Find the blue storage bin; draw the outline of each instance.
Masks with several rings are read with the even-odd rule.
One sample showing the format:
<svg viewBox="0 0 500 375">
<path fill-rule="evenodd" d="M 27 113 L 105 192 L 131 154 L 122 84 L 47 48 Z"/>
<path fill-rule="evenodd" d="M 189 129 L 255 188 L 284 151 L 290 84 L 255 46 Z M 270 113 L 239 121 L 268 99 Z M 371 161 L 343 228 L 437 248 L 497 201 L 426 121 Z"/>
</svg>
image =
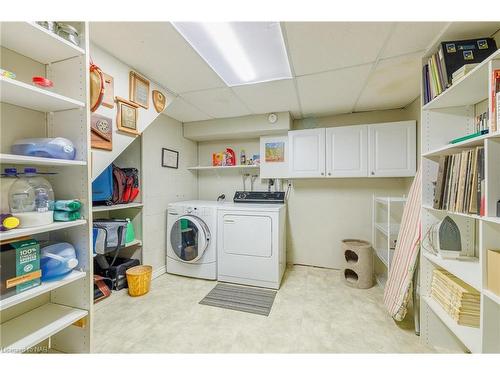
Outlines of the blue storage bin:
<svg viewBox="0 0 500 375">
<path fill-rule="evenodd" d="M 63 277 L 72 271 L 78 264 L 75 248 L 71 244 L 64 242 L 46 246 L 41 249 L 41 254 L 40 267 L 42 272 L 41 281 L 51 280 Z"/>
<path fill-rule="evenodd" d="M 73 144 L 69 139 L 59 137 L 55 138 L 34 138 L 22 139 L 15 141 L 11 148 L 12 154 L 38 157 L 42 157 L 59 159 L 74 160 L 76 155 L 76 151 Z"/>
</svg>

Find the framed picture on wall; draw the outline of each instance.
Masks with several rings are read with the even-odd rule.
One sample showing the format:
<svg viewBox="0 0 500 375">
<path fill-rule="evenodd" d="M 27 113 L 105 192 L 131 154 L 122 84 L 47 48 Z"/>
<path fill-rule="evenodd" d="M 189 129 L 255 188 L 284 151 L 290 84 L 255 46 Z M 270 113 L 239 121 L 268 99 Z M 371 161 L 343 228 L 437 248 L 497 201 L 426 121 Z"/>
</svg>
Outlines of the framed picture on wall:
<svg viewBox="0 0 500 375">
<path fill-rule="evenodd" d="M 162 167 L 164 167 L 178 169 L 179 157 L 179 153 L 180 152 L 165 148 L 162 148 Z"/>
<path fill-rule="evenodd" d="M 135 72 L 131 71 L 129 77 L 129 99 L 141 107 L 148 109 L 149 107 L 149 94 L 150 82 L 145 78 Z"/>
<path fill-rule="evenodd" d="M 117 108 L 117 129 L 123 132 L 134 135 L 138 135 L 140 134 L 137 128 L 138 120 L 138 105 L 125 99 L 116 96 Z"/>
</svg>

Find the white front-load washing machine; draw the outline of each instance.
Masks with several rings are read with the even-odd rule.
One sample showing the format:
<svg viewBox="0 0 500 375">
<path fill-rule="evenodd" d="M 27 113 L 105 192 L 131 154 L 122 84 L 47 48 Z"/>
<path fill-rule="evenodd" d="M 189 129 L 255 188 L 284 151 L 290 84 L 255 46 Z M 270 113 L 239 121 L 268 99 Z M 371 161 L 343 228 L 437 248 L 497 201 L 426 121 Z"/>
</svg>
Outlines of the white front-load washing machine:
<svg viewBox="0 0 500 375">
<path fill-rule="evenodd" d="M 217 207 L 217 203 L 212 201 L 186 201 L 169 204 L 167 211 L 167 250 L 166 267 L 167 273 L 213 280 L 217 280 L 217 252 L 216 243 Z"/>
</svg>

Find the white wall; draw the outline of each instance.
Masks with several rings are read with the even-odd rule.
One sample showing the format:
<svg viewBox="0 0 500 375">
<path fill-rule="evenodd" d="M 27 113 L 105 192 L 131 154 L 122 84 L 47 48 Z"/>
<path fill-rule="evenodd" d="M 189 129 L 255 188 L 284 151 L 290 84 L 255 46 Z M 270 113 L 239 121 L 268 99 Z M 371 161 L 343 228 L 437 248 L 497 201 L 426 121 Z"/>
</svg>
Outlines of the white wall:
<svg viewBox="0 0 500 375">
<path fill-rule="evenodd" d="M 197 178 L 195 173 L 190 172 L 185 168 L 197 164 L 197 146 L 195 142 L 183 138 L 181 123 L 165 115 L 161 115 L 150 125 L 142 135 L 143 185 L 142 197 L 144 202 L 143 215 L 143 260 L 144 264 L 152 265 L 154 270 L 158 271 L 165 266 L 166 232 L 166 213 L 167 205 L 171 202 L 186 200 L 197 199 Z M 161 148 L 169 148 L 180 152 L 178 169 L 165 168 L 161 166 Z"/>
<path fill-rule="evenodd" d="M 345 238 L 359 238 L 371 241 L 371 224 L 372 194 L 383 195 L 406 195 L 413 178 L 352 178 L 350 179 L 314 179 L 294 180 L 288 203 L 287 222 L 287 257 L 289 263 L 335 268 L 340 268 L 342 261 L 340 247 L 340 241 Z M 420 99 L 418 98 L 405 109 L 366 112 L 317 118 L 316 127 L 341 126 L 417 119 L 417 133 L 419 133 Z M 235 191 L 243 189 L 241 174 L 235 171 L 199 171 L 198 188 L 200 199 L 215 200 L 219 194 L 224 193 L 227 199 L 232 199 Z M 256 139 L 250 140 L 216 141 L 200 142 L 198 145 L 199 165 L 210 165 L 212 152 L 222 151 L 227 147 L 232 147 L 238 155 L 242 147 L 248 154 L 259 151 L 259 141 Z M 307 126 L 302 120 L 295 120 L 292 129 L 301 129 Z M 255 185 L 256 190 L 267 190 L 267 179 Z"/>
<path fill-rule="evenodd" d="M 116 123 L 117 111 L 117 106 L 115 102 L 114 108 L 108 108 L 101 105 L 95 113 L 111 118 L 113 122 L 113 150 L 111 151 L 96 149 L 92 149 L 92 179 L 96 178 L 128 145 L 133 142 L 136 137 L 118 131 Z M 90 49 L 90 54 L 95 64 L 101 68 L 103 72 L 111 75 L 114 79 L 114 95 L 129 100 L 129 73 L 134 69 L 117 59 L 95 44 L 91 44 Z M 153 121 L 159 116 L 154 107 L 152 100 L 152 90 L 158 90 L 165 94 L 167 98 L 167 105 L 169 105 L 174 98 L 166 90 L 150 79 L 149 108 L 145 109 L 141 107 L 138 108 L 138 120 L 137 127 L 139 132 L 144 131 L 149 125 Z"/>
</svg>

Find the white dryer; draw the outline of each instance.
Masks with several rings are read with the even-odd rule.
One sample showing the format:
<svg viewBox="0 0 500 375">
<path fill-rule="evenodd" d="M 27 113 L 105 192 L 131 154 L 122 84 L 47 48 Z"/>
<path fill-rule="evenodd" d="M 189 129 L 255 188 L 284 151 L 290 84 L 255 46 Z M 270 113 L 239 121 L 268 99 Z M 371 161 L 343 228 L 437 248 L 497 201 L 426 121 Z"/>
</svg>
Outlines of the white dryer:
<svg viewBox="0 0 500 375">
<path fill-rule="evenodd" d="M 286 233 L 285 229 L 286 215 L 286 204 L 265 204 L 225 203 L 218 209 L 218 280 L 227 282 L 279 289 L 286 265 Z"/>
<path fill-rule="evenodd" d="M 217 203 L 210 201 L 186 201 L 169 204 L 167 212 L 167 252 L 166 267 L 167 273 L 213 280 L 217 279 L 217 260 L 216 237 L 217 213 Z"/>
</svg>

